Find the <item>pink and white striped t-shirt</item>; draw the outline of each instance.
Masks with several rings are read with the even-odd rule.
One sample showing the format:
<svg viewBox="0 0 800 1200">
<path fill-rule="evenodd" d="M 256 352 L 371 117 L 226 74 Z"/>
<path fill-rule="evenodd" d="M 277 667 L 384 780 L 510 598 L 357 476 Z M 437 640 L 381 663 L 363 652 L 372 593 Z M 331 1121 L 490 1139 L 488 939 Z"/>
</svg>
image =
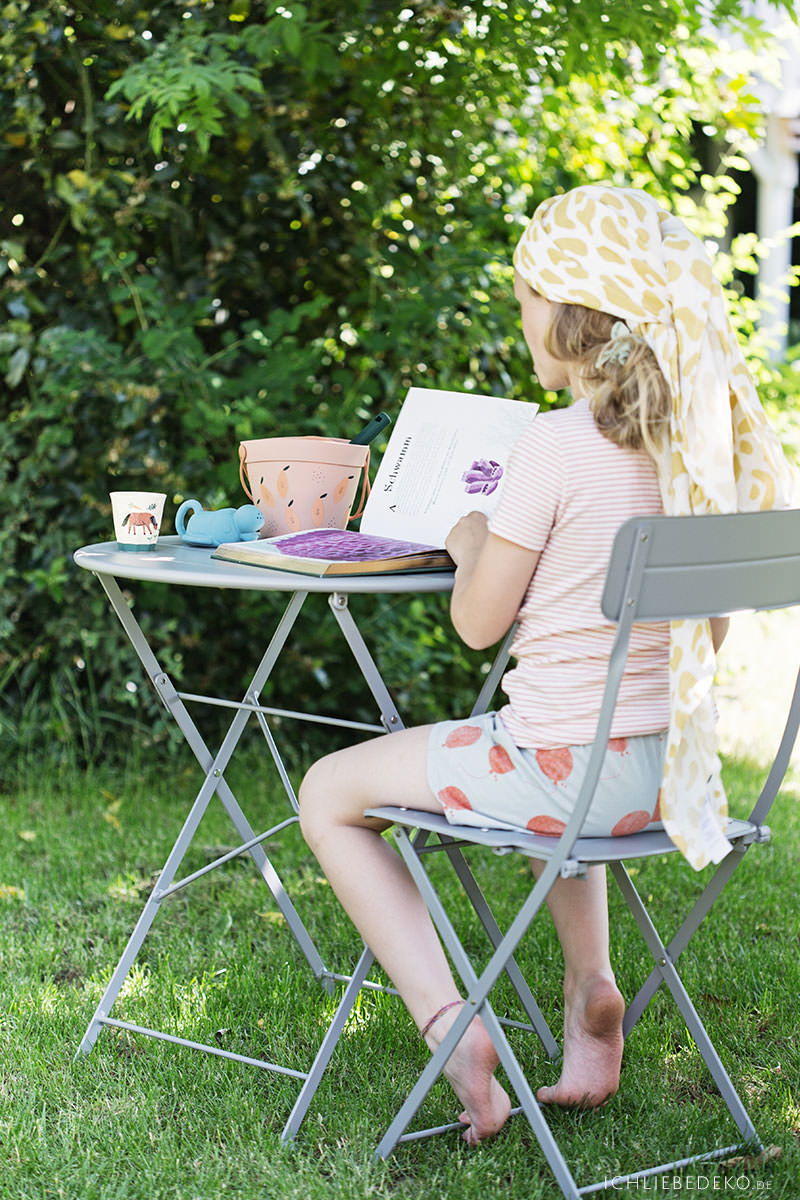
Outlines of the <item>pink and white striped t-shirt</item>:
<svg viewBox="0 0 800 1200">
<path fill-rule="evenodd" d="M 503 720 L 517 746 L 535 748 L 588 744 L 594 737 L 615 629 L 601 614 L 600 600 L 614 536 L 621 524 L 631 517 L 662 512 L 655 466 L 649 454 L 616 446 L 598 431 L 587 401 L 578 399 L 570 407 L 538 414 L 515 447 L 502 483 L 498 507 L 489 522 L 490 532 L 541 554 L 521 607 L 511 653 L 518 664 L 506 673 L 502 685 L 510 702 L 500 710 Z M 650 733 L 666 728 L 669 722 L 668 678 L 669 630 L 667 623 L 635 625 L 611 732 L 613 738 Z"/>
</svg>

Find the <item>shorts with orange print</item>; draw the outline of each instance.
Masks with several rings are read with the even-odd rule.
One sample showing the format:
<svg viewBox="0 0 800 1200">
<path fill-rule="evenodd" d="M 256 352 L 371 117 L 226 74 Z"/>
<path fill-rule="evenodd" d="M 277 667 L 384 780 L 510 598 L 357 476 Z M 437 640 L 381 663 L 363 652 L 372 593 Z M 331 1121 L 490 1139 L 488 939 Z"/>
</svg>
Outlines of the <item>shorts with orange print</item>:
<svg viewBox="0 0 800 1200">
<path fill-rule="evenodd" d="M 432 726 L 428 744 L 427 772 L 429 785 L 441 803 L 447 820 L 454 824 L 496 828 L 522 828 L 538 834 L 557 836 L 562 833 L 576 803 L 592 747 L 584 745 L 535 750 L 516 747 L 497 713 L 489 713 L 459 721 L 440 722 Z M 619 836 L 661 827 L 659 797 L 666 743 L 666 730 L 658 733 L 610 739 L 593 802 L 580 835 L 587 837 Z"/>
</svg>

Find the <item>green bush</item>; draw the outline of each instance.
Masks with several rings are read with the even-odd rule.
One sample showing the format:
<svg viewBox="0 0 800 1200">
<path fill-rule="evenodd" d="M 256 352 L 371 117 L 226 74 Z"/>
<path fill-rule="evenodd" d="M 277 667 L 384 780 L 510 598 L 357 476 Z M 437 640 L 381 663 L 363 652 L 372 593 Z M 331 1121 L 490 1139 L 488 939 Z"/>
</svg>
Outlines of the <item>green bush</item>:
<svg viewBox="0 0 800 1200">
<path fill-rule="evenodd" d="M 379 407 L 395 413 L 410 382 L 538 398 L 519 333 L 510 287 L 510 251 L 525 213 L 553 189 L 596 178 L 649 186 L 701 220 L 692 198 L 701 181 L 691 136 L 698 123 L 727 137 L 717 177 L 702 178 L 706 228 L 719 231 L 731 194 L 724 174 L 732 135 L 752 132 L 756 118 L 745 77 L 723 77 L 724 58 L 701 36 L 699 3 L 683 0 L 641 11 L 622 0 L 532 7 L 526 2 L 410 0 L 405 9 L 379 0 L 276 2 L 170 0 L 145 8 L 131 0 L 102 0 L 90 6 L 19 0 L 0 6 L 0 182 L 7 203 L 0 227 L 0 370 L 5 378 L 0 463 L 0 747 L 6 769 L 24 768 L 39 755 L 87 758 L 136 738 L 168 738 L 167 717 L 140 679 L 99 586 L 71 563 L 75 547 L 110 538 L 110 489 L 156 487 L 168 493 L 165 528 L 187 495 L 213 508 L 242 502 L 236 450 L 240 439 L 291 432 L 351 436 Z M 136 610 L 166 668 L 195 691 L 237 692 L 254 636 L 278 610 L 269 600 L 135 588 Z M 376 599 L 364 616 L 414 721 L 428 718 L 425 673 L 448 673 L 455 711 L 467 704 L 482 657 L 453 650 L 442 598 L 406 604 Z M 341 650 L 320 623 L 300 646 L 281 685 L 299 708 L 321 688 L 323 709 L 371 716 Z M 722 0 L 715 10 L 738 19 L 742 5 Z"/>
</svg>

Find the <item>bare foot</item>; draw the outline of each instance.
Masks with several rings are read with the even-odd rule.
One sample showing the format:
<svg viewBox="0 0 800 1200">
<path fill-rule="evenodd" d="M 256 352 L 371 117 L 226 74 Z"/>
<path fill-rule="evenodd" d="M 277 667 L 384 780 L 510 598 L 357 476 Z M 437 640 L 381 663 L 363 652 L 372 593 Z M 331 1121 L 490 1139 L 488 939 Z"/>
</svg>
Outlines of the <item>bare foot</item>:
<svg viewBox="0 0 800 1200">
<path fill-rule="evenodd" d="M 494 1072 L 500 1061 L 482 1021 L 477 1016 L 471 1022 L 449 1059 L 443 1072 L 465 1109 L 458 1119 L 468 1126 L 463 1135 L 464 1142 L 475 1146 L 483 1139 L 497 1133 L 507 1120 L 511 1107 L 508 1095 L 494 1077 Z M 436 1049 L 459 1014 L 456 1009 L 443 1015 L 430 1030 L 425 1039 L 432 1052 Z"/>
<path fill-rule="evenodd" d="M 618 1090 L 623 1047 L 622 1023 L 625 1007 L 623 997 L 611 979 L 595 977 L 566 999 L 563 1068 L 556 1086 L 540 1088 L 536 1096 L 541 1103 L 559 1105 L 565 1107 L 594 1108 L 602 1105 Z"/>
</svg>

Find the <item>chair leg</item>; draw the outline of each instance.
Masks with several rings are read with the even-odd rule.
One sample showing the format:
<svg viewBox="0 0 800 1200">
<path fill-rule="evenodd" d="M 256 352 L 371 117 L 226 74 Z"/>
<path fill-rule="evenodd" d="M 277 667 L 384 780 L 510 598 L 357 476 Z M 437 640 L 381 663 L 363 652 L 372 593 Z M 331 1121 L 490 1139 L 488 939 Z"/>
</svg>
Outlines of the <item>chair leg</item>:
<svg viewBox="0 0 800 1200">
<path fill-rule="evenodd" d="M 449 859 L 494 949 L 501 943 L 502 933 L 470 868 L 461 850 L 453 843 L 443 843 Z M 505 967 L 506 973 L 525 1011 L 549 1058 L 559 1059 L 561 1051 L 513 956 Z"/>
<path fill-rule="evenodd" d="M 566 1200 L 576 1200 L 581 1193 L 543 1114 L 542 1110 L 495 1014 L 487 1002 L 481 1011 L 482 1018 L 497 1050 L 502 1065 L 538 1142 Z"/>
<path fill-rule="evenodd" d="M 612 873 L 625 899 L 656 964 L 656 971 L 669 989 L 740 1133 L 745 1142 L 753 1142 L 760 1150 L 761 1144 L 752 1122 L 744 1107 L 678 974 L 671 955 L 658 934 L 638 893 L 622 863 L 615 863 L 610 865 Z"/>
<path fill-rule="evenodd" d="M 735 844 L 732 852 L 722 861 L 691 909 L 678 930 L 667 946 L 667 951 L 672 961 L 676 961 L 699 928 L 726 884 L 741 861 L 750 844 Z M 627 1009 L 623 1026 L 623 1032 L 625 1036 L 632 1030 L 661 984 L 662 978 L 657 969 L 653 968 Z"/>
<path fill-rule="evenodd" d="M 512 1086 L 566 1200 L 577 1200 L 580 1195 L 577 1185 L 545 1120 L 540 1107 L 510 1046 L 500 1023 L 487 1000 L 477 1007 L 471 996 L 465 1003 L 455 1021 L 426 1065 L 417 1082 L 376 1148 L 376 1156 L 384 1160 L 391 1154 L 398 1143 L 438 1131 L 429 1129 L 419 1134 L 405 1135 L 405 1131 L 467 1029 L 478 1008 Z M 477 990 L 483 990 L 484 980 L 476 980 Z"/>
<path fill-rule="evenodd" d="M 525 932 L 544 903 L 547 894 L 558 873 L 558 866 L 550 862 L 530 892 L 506 934 L 500 940 L 482 974 L 478 977 L 432 884 L 405 829 L 401 825 L 394 828 L 395 839 L 468 993 L 467 998 L 455 1021 L 430 1059 L 378 1145 L 375 1155 L 384 1159 L 391 1154 L 398 1142 L 435 1132 L 431 1130 L 406 1136 L 405 1131 L 473 1019 L 479 1013 L 494 1044 L 501 1062 L 565 1198 L 576 1200 L 580 1193 L 490 1002 L 488 996 L 516 950 Z"/>
</svg>

